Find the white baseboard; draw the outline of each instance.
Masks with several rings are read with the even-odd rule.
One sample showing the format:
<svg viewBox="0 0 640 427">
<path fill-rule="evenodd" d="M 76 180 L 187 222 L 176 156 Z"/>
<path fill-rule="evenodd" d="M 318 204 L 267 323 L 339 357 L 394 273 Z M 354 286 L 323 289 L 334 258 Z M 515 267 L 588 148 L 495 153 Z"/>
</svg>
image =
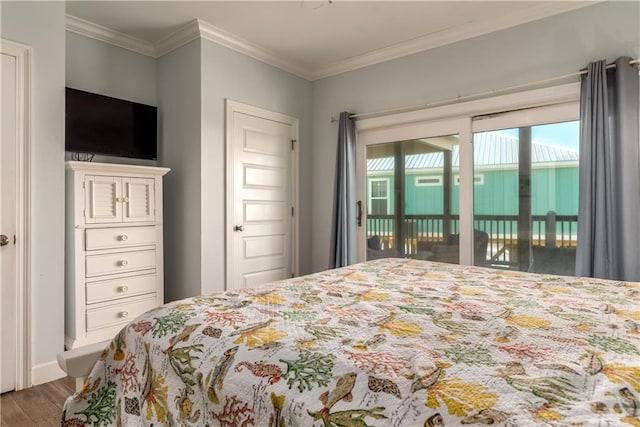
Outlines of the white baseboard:
<svg viewBox="0 0 640 427">
<path fill-rule="evenodd" d="M 31 381 L 33 386 L 45 383 L 59 379 L 67 376 L 65 372 L 61 369 L 56 361 L 50 362 L 38 365 L 32 367 L 31 376 Z"/>
</svg>

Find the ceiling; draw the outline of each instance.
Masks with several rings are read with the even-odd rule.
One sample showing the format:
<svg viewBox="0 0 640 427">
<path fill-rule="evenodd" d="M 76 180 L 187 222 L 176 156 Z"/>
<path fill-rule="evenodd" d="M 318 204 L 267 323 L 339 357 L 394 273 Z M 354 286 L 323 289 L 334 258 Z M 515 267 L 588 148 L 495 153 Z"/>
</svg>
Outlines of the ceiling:
<svg viewBox="0 0 640 427">
<path fill-rule="evenodd" d="M 152 46 L 160 44 L 177 31 L 197 19 L 207 24 L 209 29 L 226 41 L 232 40 L 236 49 L 311 80 L 328 76 L 473 37 L 583 7 L 595 2 L 575 1 L 344 1 L 297 0 L 293 1 L 66 1 L 67 14 L 131 37 L 135 41 Z"/>
</svg>

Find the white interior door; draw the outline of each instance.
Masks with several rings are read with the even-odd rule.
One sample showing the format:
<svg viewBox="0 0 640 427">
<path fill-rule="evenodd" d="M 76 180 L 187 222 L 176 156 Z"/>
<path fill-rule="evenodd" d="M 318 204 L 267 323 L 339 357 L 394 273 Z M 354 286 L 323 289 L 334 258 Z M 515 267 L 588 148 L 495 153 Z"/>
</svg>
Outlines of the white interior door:
<svg viewBox="0 0 640 427">
<path fill-rule="evenodd" d="M 0 165 L 1 188 L 0 197 L 0 259 L 1 317 L 0 370 L 1 393 L 15 389 L 16 382 L 17 311 L 16 306 L 17 285 L 16 266 L 16 247 L 14 239 L 16 232 L 16 142 L 17 137 L 16 118 L 17 111 L 16 106 L 16 57 L 2 54 L 1 77 L 2 82 L 1 91 L 2 95 Z"/>
<path fill-rule="evenodd" d="M 228 184 L 227 205 L 227 290 L 257 286 L 264 283 L 291 277 L 294 273 L 294 211 L 295 205 L 294 154 L 297 135 L 297 119 L 257 109 L 228 101 L 227 130 L 227 176 Z"/>
</svg>

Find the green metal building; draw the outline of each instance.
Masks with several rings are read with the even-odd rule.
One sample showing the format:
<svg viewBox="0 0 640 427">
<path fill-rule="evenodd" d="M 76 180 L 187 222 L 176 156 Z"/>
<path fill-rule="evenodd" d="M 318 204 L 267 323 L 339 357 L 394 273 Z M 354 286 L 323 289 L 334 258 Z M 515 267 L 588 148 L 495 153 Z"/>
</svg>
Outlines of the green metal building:
<svg viewBox="0 0 640 427">
<path fill-rule="evenodd" d="M 474 135 L 474 214 L 479 215 L 518 215 L 519 179 L 518 139 L 499 133 L 488 132 Z M 578 215 L 578 152 L 567 148 L 554 146 L 532 141 L 531 148 L 531 215 L 543 215 L 552 210 L 558 215 Z M 405 215 L 435 215 L 443 213 L 443 182 L 444 156 L 442 152 L 422 153 L 405 156 Z M 367 214 L 376 216 L 394 214 L 394 157 L 367 159 Z M 459 214 L 459 189 L 458 180 L 459 150 L 456 144 L 452 151 L 452 181 L 451 214 Z"/>
</svg>

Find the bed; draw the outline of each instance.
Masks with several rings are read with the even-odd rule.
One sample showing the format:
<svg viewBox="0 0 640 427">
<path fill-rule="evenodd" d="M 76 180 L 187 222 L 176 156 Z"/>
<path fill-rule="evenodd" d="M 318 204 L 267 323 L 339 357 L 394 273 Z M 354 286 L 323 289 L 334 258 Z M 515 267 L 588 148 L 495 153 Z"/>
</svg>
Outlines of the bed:
<svg viewBox="0 0 640 427">
<path fill-rule="evenodd" d="M 382 259 L 248 289 L 192 298 L 166 304 L 135 319 L 118 334 L 100 356 L 81 390 L 65 402 L 63 426 L 97 425 L 326 426 L 552 425 L 565 426 L 640 425 L 640 283 L 533 274 L 405 259 Z"/>
</svg>

